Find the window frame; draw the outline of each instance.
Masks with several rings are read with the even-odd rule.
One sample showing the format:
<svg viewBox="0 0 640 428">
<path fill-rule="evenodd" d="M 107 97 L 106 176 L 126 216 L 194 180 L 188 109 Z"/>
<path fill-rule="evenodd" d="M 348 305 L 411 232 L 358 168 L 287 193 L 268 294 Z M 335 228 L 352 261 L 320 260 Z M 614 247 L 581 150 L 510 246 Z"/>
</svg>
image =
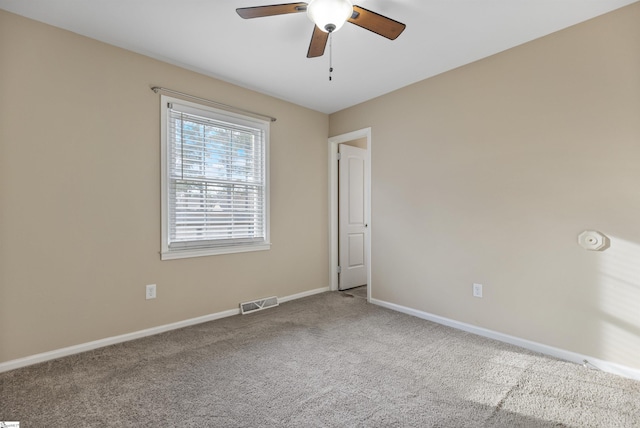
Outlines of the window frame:
<svg viewBox="0 0 640 428">
<path fill-rule="evenodd" d="M 167 260 L 257 251 L 269 250 L 271 246 L 270 237 L 270 186 L 269 175 L 270 121 L 215 108 L 207 105 L 165 95 L 161 95 L 161 235 L 161 260 Z M 196 111 L 204 117 L 234 124 L 262 129 L 264 136 L 264 202 L 263 206 L 264 240 L 224 245 L 218 244 L 200 245 L 191 247 L 182 245 L 171 248 L 170 243 L 170 179 L 169 174 L 171 157 L 169 152 L 170 148 L 169 133 L 170 120 L 169 116 L 171 111 L 170 104 L 178 104 Z"/>
</svg>

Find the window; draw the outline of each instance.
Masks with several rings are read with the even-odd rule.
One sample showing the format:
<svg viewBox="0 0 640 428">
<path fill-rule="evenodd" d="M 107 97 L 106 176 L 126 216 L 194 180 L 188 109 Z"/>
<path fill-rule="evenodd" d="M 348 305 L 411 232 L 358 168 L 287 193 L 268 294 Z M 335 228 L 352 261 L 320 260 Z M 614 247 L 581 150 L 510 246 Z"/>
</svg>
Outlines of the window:
<svg viewBox="0 0 640 428">
<path fill-rule="evenodd" d="M 269 122 L 216 109 L 162 95 L 162 260 L 169 259 L 261 250 L 270 249 L 269 232 L 268 153 L 269 147 Z"/>
</svg>

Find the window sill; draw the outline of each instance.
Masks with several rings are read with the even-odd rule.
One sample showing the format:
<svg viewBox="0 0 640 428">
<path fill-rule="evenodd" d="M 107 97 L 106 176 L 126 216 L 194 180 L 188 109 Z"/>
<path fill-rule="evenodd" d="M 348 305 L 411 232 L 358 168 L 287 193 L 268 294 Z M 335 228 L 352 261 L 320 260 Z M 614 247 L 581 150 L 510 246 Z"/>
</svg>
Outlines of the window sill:
<svg viewBox="0 0 640 428">
<path fill-rule="evenodd" d="M 270 250 L 271 245 L 269 242 L 265 244 L 237 246 L 218 248 L 189 249 L 185 250 L 177 250 L 161 252 L 161 260 L 171 260 L 178 259 L 200 257 L 247 252 Z"/>
</svg>

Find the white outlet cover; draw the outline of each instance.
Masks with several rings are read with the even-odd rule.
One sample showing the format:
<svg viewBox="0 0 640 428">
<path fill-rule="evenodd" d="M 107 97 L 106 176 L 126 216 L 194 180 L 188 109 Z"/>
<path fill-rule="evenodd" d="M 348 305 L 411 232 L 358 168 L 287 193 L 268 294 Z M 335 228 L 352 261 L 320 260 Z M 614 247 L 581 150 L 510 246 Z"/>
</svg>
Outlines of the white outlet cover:
<svg viewBox="0 0 640 428">
<path fill-rule="evenodd" d="M 473 286 L 473 296 L 476 297 L 482 297 L 482 292 L 483 287 L 482 284 L 474 283 Z"/>
<path fill-rule="evenodd" d="M 151 285 L 147 285 L 146 288 L 145 295 L 147 300 L 156 298 L 156 284 L 149 284 Z"/>
</svg>

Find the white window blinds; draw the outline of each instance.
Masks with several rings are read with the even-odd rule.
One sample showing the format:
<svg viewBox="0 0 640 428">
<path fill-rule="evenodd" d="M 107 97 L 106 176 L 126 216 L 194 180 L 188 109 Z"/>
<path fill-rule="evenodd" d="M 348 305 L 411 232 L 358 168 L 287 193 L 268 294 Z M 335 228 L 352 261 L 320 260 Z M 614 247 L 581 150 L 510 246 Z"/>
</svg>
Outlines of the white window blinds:
<svg viewBox="0 0 640 428">
<path fill-rule="evenodd" d="M 268 244 L 268 198 L 267 163 L 269 123 L 256 119 L 232 115 L 202 106 L 195 107 L 184 102 L 167 101 L 166 106 L 166 241 L 163 249 L 166 254 L 192 252 L 186 256 L 214 254 L 262 249 Z"/>
</svg>

